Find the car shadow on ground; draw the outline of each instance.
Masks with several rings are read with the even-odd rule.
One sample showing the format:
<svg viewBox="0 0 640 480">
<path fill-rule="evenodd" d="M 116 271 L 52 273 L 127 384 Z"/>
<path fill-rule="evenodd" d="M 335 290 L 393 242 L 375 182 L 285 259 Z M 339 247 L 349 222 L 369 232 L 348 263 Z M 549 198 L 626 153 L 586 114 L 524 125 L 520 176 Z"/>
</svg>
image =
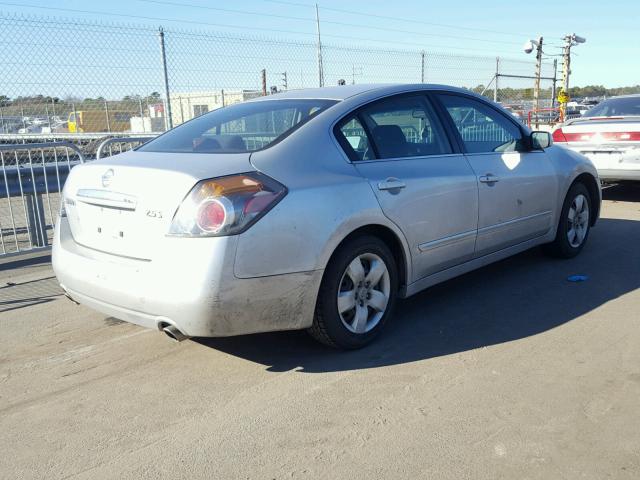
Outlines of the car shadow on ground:
<svg viewBox="0 0 640 480">
<path fill-rule="evenodd" d="M 605 186 L 602 191 L 603 199 L 613 201 L 636 202 L 640 202 L 640 182 L 629 182 L 627 183 Z"/>
<path fill-rule="evenodd" d="M 306 372 L 322 372 L 372 368 L 416 361 L 517 340 L 544 332 L 576 319 L 608 302 L 640 287 L 640 221 L 604 218 L 591 232 L 588 244 L 579 256 L 570 260 L 551 259 L 537 248 L 433 287 L 399 303 L 395 314 L 378 339 L 368 347 L 357 351 L 337 351 L 318 344 L 304 332 L 282 332 L 226 338 L 193 339 L 198 343 L 266 366 L 269 371 L 281 372 L 295 369 Z M 605 195 L 631 200 L 629 193 L 616 191 L 618 186 Z M 574 274 L 586 275 L 589 279 L 578 283 L 568 282 L 567 277 Z M 614 328 L 616 318 L 608 318 Z"/>
<path fill-rule="evenodd" d="M 19 309 L 50 302 L 63 295 L 62 291 L 55 277 L 51 276 L 24 281 L 11 281 L 8 276 L 2 274 L 8 272 L 18 272 L 25 274 L 42 267 L 50 265 L 51 259 L 50 255 L 39 253 L 38 255 L 25 258 L 13 258 L 1 259 L 0 266 L 0 313 L 4 313 Z"/>
</svg>

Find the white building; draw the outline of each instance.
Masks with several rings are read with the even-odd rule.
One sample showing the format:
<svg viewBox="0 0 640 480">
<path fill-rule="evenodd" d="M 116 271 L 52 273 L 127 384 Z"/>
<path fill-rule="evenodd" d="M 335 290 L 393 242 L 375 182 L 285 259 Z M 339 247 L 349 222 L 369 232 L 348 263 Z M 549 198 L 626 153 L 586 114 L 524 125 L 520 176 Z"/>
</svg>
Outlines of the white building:
<svg viewBox="0 0 640 480">
<path fill-rule="evenodd" d="M 221 107 L 258 97 L 262 95 L 261 91 L 251 90 L 217 90 L 219 91 L 172 93 L 170 94 L 172 117 L 173 125 L 175 126 L 203 114 Z"/>
</svg>

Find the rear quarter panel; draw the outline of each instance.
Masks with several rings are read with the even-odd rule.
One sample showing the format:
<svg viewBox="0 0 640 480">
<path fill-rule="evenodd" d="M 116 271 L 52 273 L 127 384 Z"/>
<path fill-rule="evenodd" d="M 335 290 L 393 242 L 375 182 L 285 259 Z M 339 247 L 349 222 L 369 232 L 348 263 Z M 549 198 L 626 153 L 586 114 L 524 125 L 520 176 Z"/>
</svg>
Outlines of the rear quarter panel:
<svg viewBox="0 0 640 480">
<path fill-rule="evenodd" d="M 356 229 L 368 225 L 382 225 L 392 230 L 401 241 L 410 274 L 410 256 L 406 241 L 399 228 L 384 215 L 368 183 L 346 159 L 332 138 L 330 132 L 331 118 L 310 123 L 273 147 L 252 154 L 251 161 L 255 168 L 285 185 L 289 191 L 285 198 L 254 225 L 240 236 L 234 270 L 236 276 L 240 278 L 264 276 L 324 269 L 331 255 L 342 240 Z"/>
</svg>

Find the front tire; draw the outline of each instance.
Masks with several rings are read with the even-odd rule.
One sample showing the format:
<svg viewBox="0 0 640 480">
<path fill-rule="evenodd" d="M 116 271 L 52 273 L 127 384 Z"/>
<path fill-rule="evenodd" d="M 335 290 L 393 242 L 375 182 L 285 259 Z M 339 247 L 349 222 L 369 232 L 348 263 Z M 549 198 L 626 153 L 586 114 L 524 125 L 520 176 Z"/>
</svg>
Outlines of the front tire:
<svg viewBox="0 0 640 480">
<path fill-rule="evenodd" d="M 591 214 L 592 208 L 590 195 L 584 184 L 580 183 L 576 183 L 569 190 L 565 199 L 561 213 L 555 240 L 551 243 L 544 246 L 544 250 L 550 255 L 561 258 L 572 258 L 579 254 L 586 243 L 590 231 L 591 221 Z"/>
<path fill-rule="evenodd" d="M 334 348 L 351 349 L 360 348 L 371 342 L 379 333 L 393 312 L 397 296 L 398 286 L 397 267 L 393 256 L 386 244 L 375 236 L 363 236 L 347 241 L 334 255 L 326 268 L 319 292 L 313 323 L 309 330 L 310 334 L 319 341 Z"/>
</svg>

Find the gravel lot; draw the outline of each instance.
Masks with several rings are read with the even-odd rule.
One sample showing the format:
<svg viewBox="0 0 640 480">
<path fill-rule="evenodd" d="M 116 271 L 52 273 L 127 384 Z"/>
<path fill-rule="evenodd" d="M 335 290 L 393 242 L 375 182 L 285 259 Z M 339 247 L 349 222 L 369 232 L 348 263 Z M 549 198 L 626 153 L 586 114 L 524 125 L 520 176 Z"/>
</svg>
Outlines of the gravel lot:
<svg viewBox="0 0 640 480">
<path fill-rule="evenodd" d="M 581 257 L 568 261 L 549 260 L 537 249 L 430 289 L 401 303 L 383 338 L 365 350 L 343 353 L 321 347 L 302 331 L 171 343 L 161 334 L 107 318 L 62 298 L 46 256 L 0 264 L 0 479 L 106 478 L 271 479 L 292 478 L 347 479 L 572 479 L 640 479 L 640 188 L 620 187 L 607 189 L 602 217 Z M 569 274 L 588 274 L 589 280 L 578 284 L 566 281 Z"/>
</svg>

